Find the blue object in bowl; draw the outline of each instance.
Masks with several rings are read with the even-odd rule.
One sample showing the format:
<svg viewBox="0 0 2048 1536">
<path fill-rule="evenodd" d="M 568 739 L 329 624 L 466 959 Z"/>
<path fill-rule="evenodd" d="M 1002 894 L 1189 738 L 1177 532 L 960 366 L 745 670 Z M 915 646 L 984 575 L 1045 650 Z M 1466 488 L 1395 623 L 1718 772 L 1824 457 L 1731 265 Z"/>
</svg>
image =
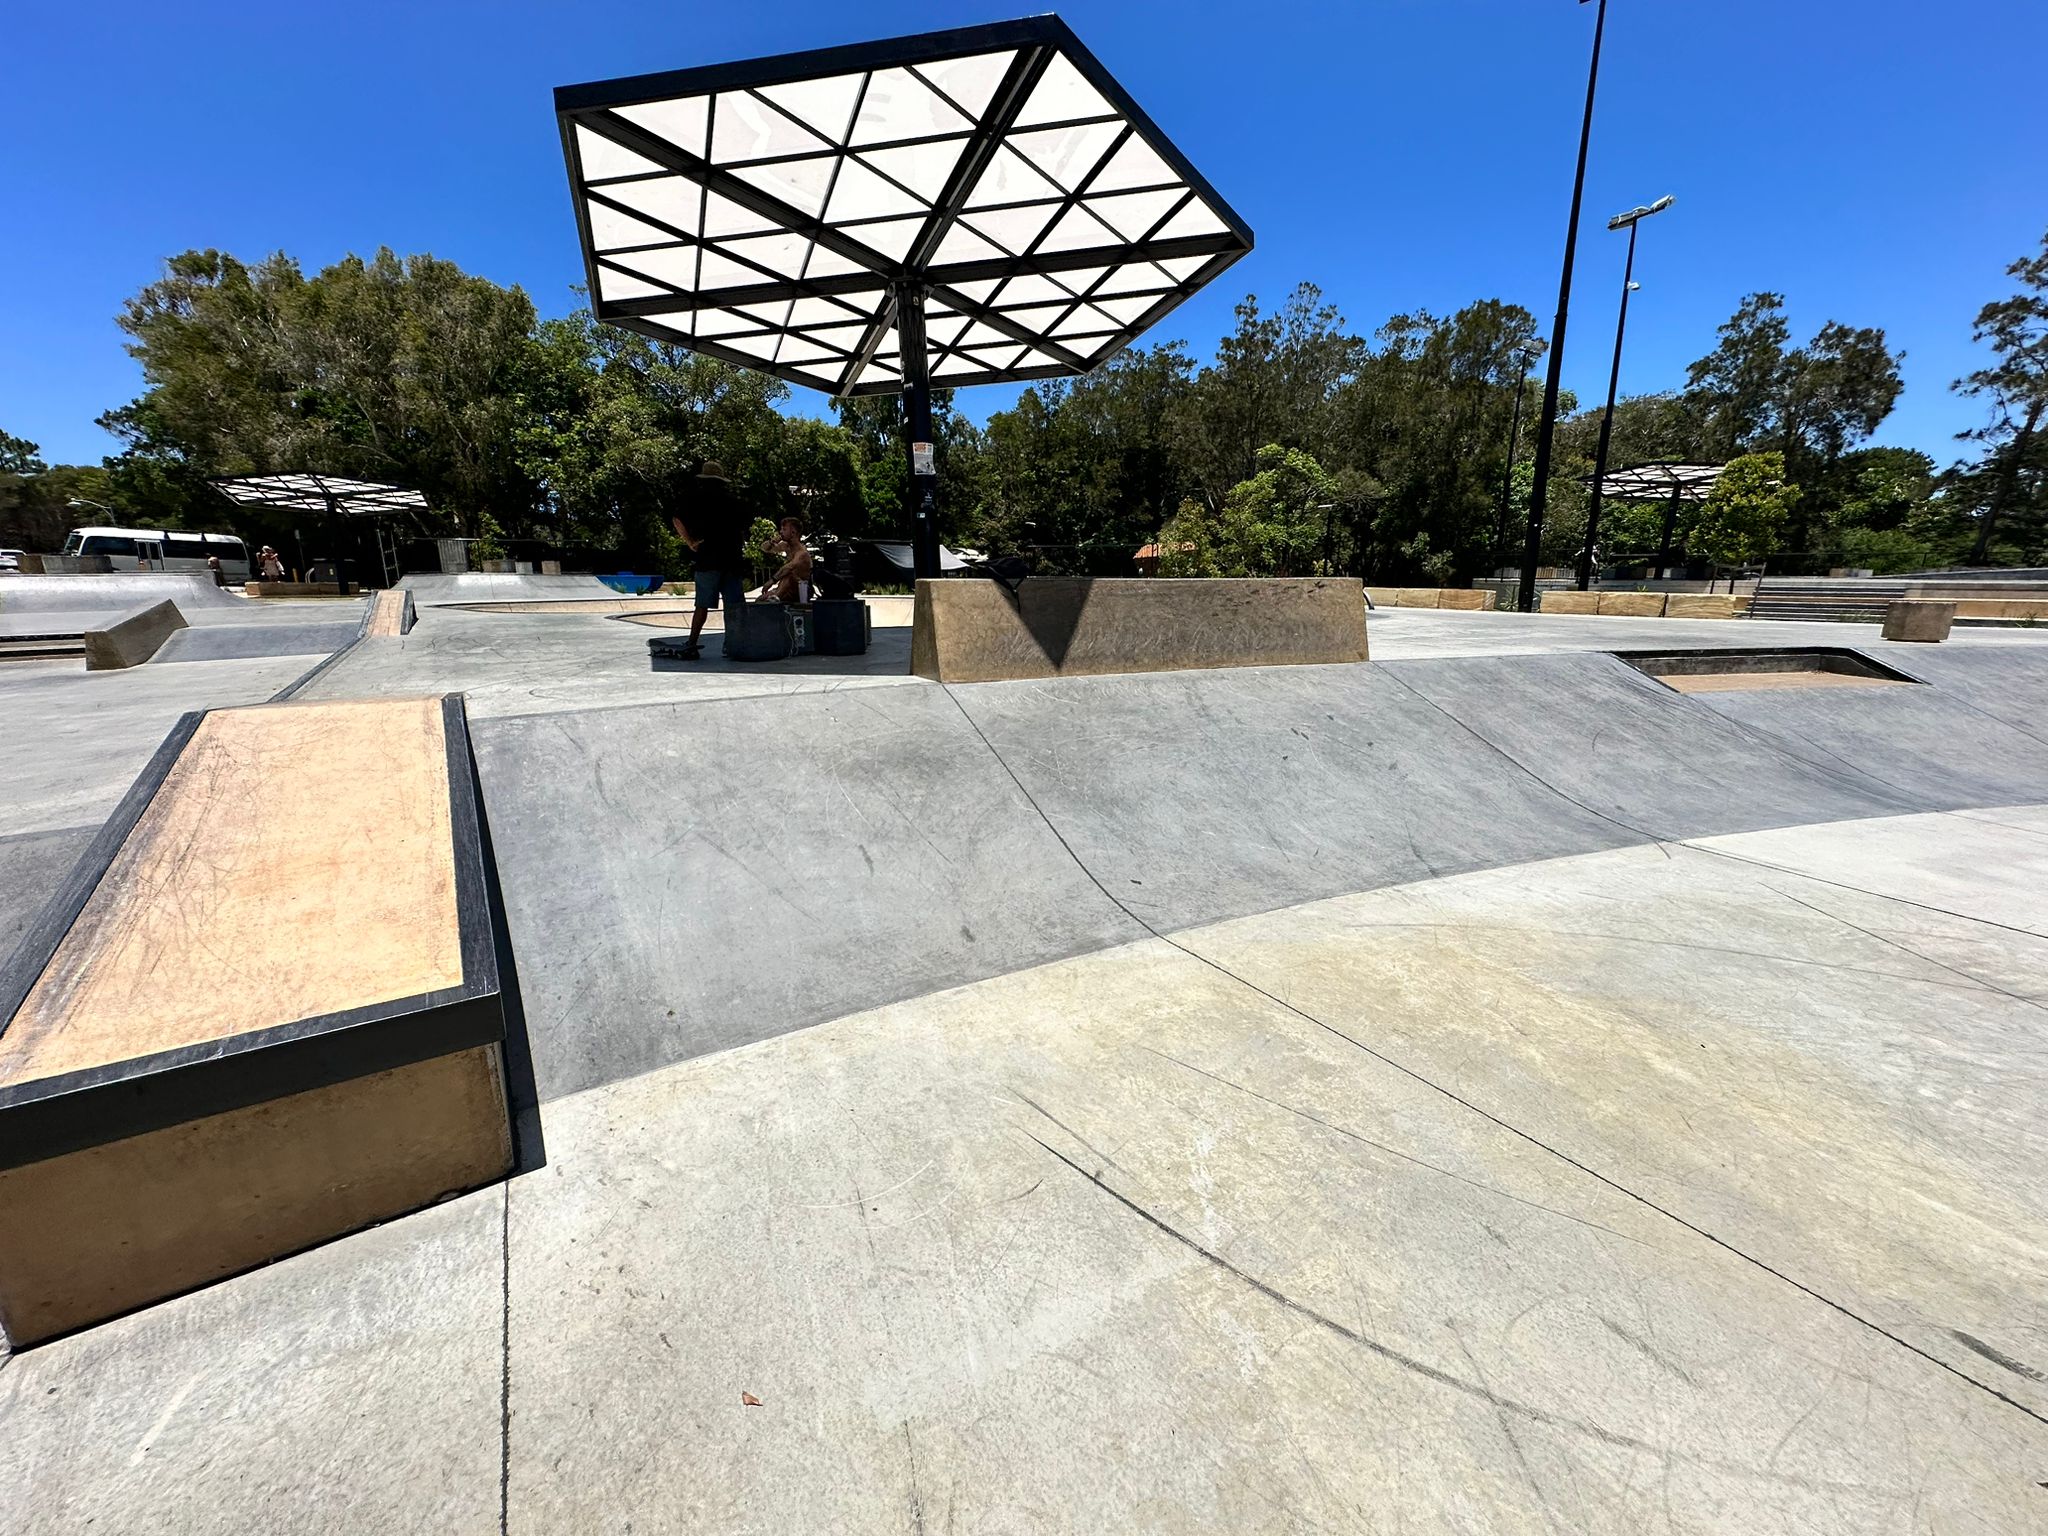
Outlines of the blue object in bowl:
<svg viewBox="0 0 2048 1536">
<path fill-rule="evenodd" d="M 665 578 L 658 575 L 640 575 L 632 573 L 599 574 L 598 579 L 611 589 L 625 595 L 646 595 L 660 591 L 665 583 Z"/>
</svg>

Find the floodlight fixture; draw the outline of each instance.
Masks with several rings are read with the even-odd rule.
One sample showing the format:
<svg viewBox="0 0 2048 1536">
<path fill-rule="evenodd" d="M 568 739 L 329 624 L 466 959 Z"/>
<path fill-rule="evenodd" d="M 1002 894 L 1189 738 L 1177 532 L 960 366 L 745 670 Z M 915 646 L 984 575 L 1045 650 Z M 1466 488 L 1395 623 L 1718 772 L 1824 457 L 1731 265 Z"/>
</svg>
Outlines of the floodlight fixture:
<svg viewBox="0 0 2048 1536">
<path fill-rule="evenodd" d="M 1611 231 L 1631 227 L 1643 219 L 1665 210 L 1674 203 L 1675 197 L 1667 195 L 1648 205 L 1640 205 L 1628 211 L 1614 216 L 1608 221 L 1607 228 Z"/>
<path fill-rule="evenodd" d="M 865 44 L 562 87 L 554 95 L 592 309 L 599 320 L 840 397 L 900 393 L 906 397 L 921 575 L 936 574 L 936 531 L 927 526 L 933 482 L 929 388 L 1040 379 L 1091 372 L 1252 248 L 1251 231 L 1058 17 L 1043 16 Z"/>
</svg>

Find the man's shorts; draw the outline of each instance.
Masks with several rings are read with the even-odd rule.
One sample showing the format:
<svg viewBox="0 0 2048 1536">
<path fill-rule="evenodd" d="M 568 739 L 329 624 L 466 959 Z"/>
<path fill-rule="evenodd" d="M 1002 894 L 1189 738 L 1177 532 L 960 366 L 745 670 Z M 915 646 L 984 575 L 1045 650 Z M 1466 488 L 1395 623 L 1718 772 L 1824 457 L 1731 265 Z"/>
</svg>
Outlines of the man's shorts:
<svg viewBox="0 0 2048 1536">
<path fill-rule="evenodd" d="M 715 570 L 699 569 L 695 573 L 696 590 L 695 605 L 699 610 L 718 609 L 721 605 L 721 594 L 725 608 L 729 609 L 745 602 L 745 584 L 738 574 L 727 576 Z"/>
</svg>

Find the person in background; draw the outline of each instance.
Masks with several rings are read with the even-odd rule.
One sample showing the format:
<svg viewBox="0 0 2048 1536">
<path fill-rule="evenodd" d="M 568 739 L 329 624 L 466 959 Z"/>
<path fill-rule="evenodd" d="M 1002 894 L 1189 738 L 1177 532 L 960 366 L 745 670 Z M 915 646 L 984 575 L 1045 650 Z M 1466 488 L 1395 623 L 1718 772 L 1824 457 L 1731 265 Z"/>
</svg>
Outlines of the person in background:
<svg viewBox="0 0 2048 1536">
<path fill-rule="evenodd" d="M 282 582 L 285 578 L 285 571 L 279 554 L 273 547 L 265 545 L 260 552 L 261 579 L 266 582 Z"/>
<path fill-rule="evenodd" d="M 670 518 L 677 535 L 693 553 L 696 597 L 688 645 L 679 653 L 680 659 L 698 659 L 700 636 L 710 610 L 723 604 L 729 630 L 734 610 L 744 603 L 746 590 L 742 514 L 721 463 L 707 459 L 693 479 L 685 514 Z"/>
<path fill-rule="evenodd" d="M 767 544 L 767 553 L 782 558 L 783 564 L 763 587 L 763 599 L 783 603 L 807 603 L 810 599 L 813 556 L 803 540 L 797 518 L 785 516 L 779 525 L 778 536 Z"/>
<path fill-rule="evenodd" d="M 221 560 L 218 555 L 208 555 L 206 559 L 206 566 L 212 577 L 214 584 L 218 587 L 225 587 L 227 583 Z"/>
</svg>

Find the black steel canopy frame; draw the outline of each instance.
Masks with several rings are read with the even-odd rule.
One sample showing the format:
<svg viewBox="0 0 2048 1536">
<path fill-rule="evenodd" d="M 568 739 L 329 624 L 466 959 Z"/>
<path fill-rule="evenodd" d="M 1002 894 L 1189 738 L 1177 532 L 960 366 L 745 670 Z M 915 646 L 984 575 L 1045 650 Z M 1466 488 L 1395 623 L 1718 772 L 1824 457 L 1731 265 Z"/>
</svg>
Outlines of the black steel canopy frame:
<svg viewBox="0 0 2048 1536">
<path fill-rule="evenodd" d="M 426 497 L 418 490 L 391 484 L 309 472 L 292 472 L 250 476 L 214 477 L 209 481 L 229 500 L 238 505 L 278 511 L 319 512 L 327 518 L 337 585 L 347 588 L 346 564 L 338 529 L 340 518 L 393 516 L 427 509 Z M 385 558 L 380 534 L 379 555 Z M 388 565 L 383 577 L 389 579 Z"/>
<path fill-rule="evenodd" d="M 910 447 L 917 575 L 938 575 L 931 388 L 1048 378 L 1092 371 L 1251 249 L 1253 234 L 1057 16 L 1041 17 L 559 88 L 554 95 L 594 315 L 605 322 L 841 397 L 902 392 Z"/>
</svg>

